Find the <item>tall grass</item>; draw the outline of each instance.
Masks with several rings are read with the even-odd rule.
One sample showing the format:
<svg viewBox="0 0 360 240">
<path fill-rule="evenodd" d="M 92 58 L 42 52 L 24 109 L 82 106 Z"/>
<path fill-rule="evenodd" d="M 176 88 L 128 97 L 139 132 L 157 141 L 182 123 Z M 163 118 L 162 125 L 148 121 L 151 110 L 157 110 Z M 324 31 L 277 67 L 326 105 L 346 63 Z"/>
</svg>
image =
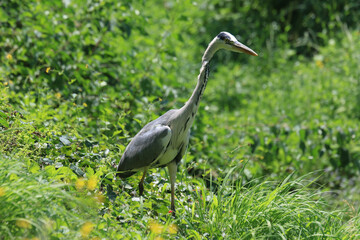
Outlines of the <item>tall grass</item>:
<svg viewBox="0 0 360 240">
<path fill-rule="evenodd" d="M 68 184 L 56 182 L 51 182 L 45 171 L 40 171 L 36 168 L 29 168 L 26 163 L 27 159 L 18 159 L 1 155 L 0 157 L 0 239 L 18 239 L 21 237 L 31 237 L 39 239 L 72 239 L 79 238 L 89 233 L 96 211 L 92 210 L 90 202 L 77 197 L 78 194 Z"/>
<path fill-rule="evenodd" d="M 329 211 L 325 200 L 321 195 L 320 190 L 310 188 L 313 182 L 306 177 L 290 180 L 291 176 L 281 182 L 264 181 L 258 184 L 249 184 L 242 186 L 239 181 L 225 179 L 217 194 L 212 192 L 203 187 L 196 190 L 194 196 L 195 201 L 192 203 L 192 207 L 185 208 L 183 219 L 186 223 L 181 228 L 185 237 L 190 236 L 199 239 L 205 238 L 210 239 L 358 239 L 360 235 L 359 218 L 355 217 L 348 221 L 344 210 L 337 210 Z"/>
</svg>

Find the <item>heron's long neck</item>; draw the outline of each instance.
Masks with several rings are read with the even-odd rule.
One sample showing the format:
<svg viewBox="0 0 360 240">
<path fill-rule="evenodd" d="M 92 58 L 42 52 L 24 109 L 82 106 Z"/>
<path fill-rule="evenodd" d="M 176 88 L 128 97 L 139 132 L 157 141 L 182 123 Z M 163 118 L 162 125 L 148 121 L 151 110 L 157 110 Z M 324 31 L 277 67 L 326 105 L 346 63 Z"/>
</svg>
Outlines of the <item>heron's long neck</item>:
<svg viewBox="0 0 360 240">
<path fill-rule="evenodd" d="M 189 108 L 196 113 L 197 110 L 201 99 L 204 93 L 207 83 L 209 75 L 209 62 L 203 62 L 198 78 L 198 81 L 196 86 L 190 98 L 185 105 L 185 107 Z"/>
<path fill-rule="evenodd" d="M 181 110 L 183 110 L 185 115 L 190 115 L 190 113 L 193 119 L 198 109 L 199 105 L 201 99 L 207 84 L 209 73 L 209 64 L 211 59 L 215 53 L 218 49 L 214 46 L 214 41 L 212 41 L 209 45 L 204 54 L 202 60 L 202 64 L 199 75 L 198 76 L 198 81 L 196 86 L 190 98 L 182 108 Z"/>
</svg>

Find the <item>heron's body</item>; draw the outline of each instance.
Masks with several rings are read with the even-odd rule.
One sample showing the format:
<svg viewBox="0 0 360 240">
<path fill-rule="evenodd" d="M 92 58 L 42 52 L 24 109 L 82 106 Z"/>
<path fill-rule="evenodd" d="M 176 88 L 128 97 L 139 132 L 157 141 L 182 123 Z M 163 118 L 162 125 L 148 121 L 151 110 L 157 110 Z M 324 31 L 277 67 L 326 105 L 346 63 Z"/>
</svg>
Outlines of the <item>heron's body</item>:
<svg viewBox="0 0 360 240">
<path fill-rule="evenodd" d="M 180 153 L 185 150 L 188 143 L 188 138 L 190 126 L 190 121 L 185 128 L 178 128 L 180 119 L 179 114 L 180 110 L 171 110 L 159 117 L 159 118 L 145 125 L 139 133 L 135 136 L 126 149 L 121 159 L 121 168 L 119 176 L 126 175 L 130 171 L 134 173 L 138 171 L 142 171 L 148 168 L 153 168 L 166 166 L 169 163 Z M 132 158 L 132 162 L 128 160 Z"/>
<path fill-rule="evenodd" d="M 244 45 L 237 41 L 235 37 L 230 34 L 222 31 L 217 37 L 215 37 L 206 50 L 202 59 L 202 65 L 198 78 L 198 82 L 190 98 L 182 108 L 174 110 L 170 110 L 160 117 L 144 126 L 140 132 L 134 137 L 125 150 L 117 169 L 118 176 L 122 178 L 126 178 L 139 171 L 143 171 L 143 176 L 139 184 L 140 193 L 142 196 L 143 188 L 143 183 L 146 172 L 149 168 L 161 167 L 168 166 L 171 184 L 171 209 L 175 212 L 174 199 L 174 186 L 176 177 L 177 165 L 181 160 L 187 147 L 189 140 L 190 128 L 194 120 L 202 96 L 207 85 L 209 70 L 209 62 L 217 50 L 222 49 L 226 49 L 238 52 L 244 52 L 251 55 L 258 56 L 255 52 Z"/>
</svg>

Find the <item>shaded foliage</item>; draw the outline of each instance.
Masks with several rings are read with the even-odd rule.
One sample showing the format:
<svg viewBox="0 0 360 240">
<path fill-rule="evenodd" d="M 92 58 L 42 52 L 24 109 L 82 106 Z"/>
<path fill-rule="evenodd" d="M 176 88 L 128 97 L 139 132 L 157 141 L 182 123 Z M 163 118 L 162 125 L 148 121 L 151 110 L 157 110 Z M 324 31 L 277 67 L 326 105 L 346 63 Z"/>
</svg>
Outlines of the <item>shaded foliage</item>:
<svg viewBox="0 0 360 240">
<path fill-rule="evenodd" d="M 274 48 L 283 48 L 284 44 L 292 47 L 299 54 L 304 54 L 308 56 L 312 56 L 318 51 L 320 46 L 326 45 L 328 37 L 336 37 L 337 33 L 345 28 L 359 28 L 358 21 L 360 14 L 360 6 L 357 1 L 338 1 L 334 0 L 318 2 L 309 0 L 303 1 L 298 0 L 294 1 L 279 0 L 263 1 L 240 1 L 213 1 L 214 5 L 210 5 L 210 9 L 216 10 L 208 13 L 211 17 L 205 19 L 205 24 L 209 30 L 215 31 L 213 34 L 225 26 L 231 29 L 237 29 L 242 37 L 250 38 L 256 45 L 265 46 L 270 50 Z M 216 22 L 212 21 L 215 17 Z"/>
</svg>

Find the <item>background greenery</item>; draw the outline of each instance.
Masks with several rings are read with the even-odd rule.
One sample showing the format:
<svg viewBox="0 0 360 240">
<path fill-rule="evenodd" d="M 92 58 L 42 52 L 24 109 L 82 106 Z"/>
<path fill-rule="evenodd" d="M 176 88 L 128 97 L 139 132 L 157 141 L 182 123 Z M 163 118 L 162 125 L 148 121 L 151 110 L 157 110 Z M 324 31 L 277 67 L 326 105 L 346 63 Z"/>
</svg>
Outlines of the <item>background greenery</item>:
<svg viewBox="0 0 360 240">
<path fill-rule="evenodd" d="M 0 172 L 0 239 L 61 239 L 78 238 L 101 239 L 129 238 L 230 239 L 288 239 L 319 238 L 358 239 L 360 234 L 359 200 L 360 158 L 359 129 L 360 107 L 360 26 L 360 4 L 356 1 L 219 1 L 215 0 L 197 1 L 85 1 L 81 0 L 41 1 L 6 0 L 0 2 Z M 188 150 L 179 169 L 177 185 L 177 218 L 172 218 L 168 212 L 169 201 L 167 173 L 163 170 L 154 170 L 146 177 L 146 197 L 138 198 L 136 186 L 140 176 L 136 175 L 124 181 L 114 178 L 114 169 L 129 140 L 148 122 L 172 108 L 182 107 L 195 85 L 202 54 L 210 40 L 221 31 L 229 31 L 258 53 L 259 58 L 219 51 L 213 60 L 209 83 L 193 126 Z"/>
</svg>

